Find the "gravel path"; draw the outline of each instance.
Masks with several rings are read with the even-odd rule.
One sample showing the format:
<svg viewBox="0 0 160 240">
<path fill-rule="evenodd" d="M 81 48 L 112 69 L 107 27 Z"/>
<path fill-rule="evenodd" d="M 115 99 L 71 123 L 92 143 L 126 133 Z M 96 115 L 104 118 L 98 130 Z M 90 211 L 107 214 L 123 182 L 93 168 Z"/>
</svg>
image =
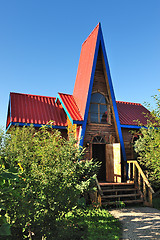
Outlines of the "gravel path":
<svg viewBox="0 0 160 240">
<path fill-rule="evenodd" d="M 112 210 L 110 212 L 114 217 L 119 218 L 120 222 L 122 223 L 123 233 L 122 239 L 125 240 L 139 240 L 137 239 L 145 240 L 149 240 L 160 239 L 160 211 L 156 209 L 148 207 L 137 207 L 133 208 L 128 208 L 117 210 L 118 209 Z"/>
</svg>

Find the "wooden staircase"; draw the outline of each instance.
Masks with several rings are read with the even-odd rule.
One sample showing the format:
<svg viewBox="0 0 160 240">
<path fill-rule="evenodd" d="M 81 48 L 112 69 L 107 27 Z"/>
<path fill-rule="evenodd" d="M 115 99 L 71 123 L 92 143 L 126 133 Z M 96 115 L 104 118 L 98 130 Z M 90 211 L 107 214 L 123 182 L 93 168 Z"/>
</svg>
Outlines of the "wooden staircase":
<svg viewBox="0 0 160 240">
<path fill-rule="evenodd" d="M 135 185 L 134 183 L 108 183 L 102 182 L 104 183 L 99 183 L 99 185 L 101 189 L 102 193 L 101 191 L 102 196 L 101 197 L 101 205 L 104 206 L 112 206 L 121 207 L 125 205 L 125 206 L 131 204 L 136 204 L 143 203 L 143 198 L 142 194 Z"/>
<path fill-rule="evenodd" d="M 142 203 L 146 206 L 152 206 L 152 196 L 154 192 L 154 191 L 151 186 L 137 161 L 133 160 L 129 160 L 127 161 L 128 167 L 128 178 L 127 182 L 123 183 L 115 183 L 99 182 L 96 178 L 97 192 L 98 196 L 97 194 L 99 204 L 103 206 L 120 206 L 132 204 Z"/>
</svg>

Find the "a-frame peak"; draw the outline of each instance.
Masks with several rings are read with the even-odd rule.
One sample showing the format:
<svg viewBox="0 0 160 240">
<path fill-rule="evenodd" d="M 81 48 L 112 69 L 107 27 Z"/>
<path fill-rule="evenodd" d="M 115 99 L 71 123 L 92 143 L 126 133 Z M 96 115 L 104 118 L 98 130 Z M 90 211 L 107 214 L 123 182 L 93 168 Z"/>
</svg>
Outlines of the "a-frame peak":
<svg viewBox="0 0 160 240">
<path fill-rule="evenodd" d="M 82 46 L 88 41 L 90 37 L 91 37 L 95 34 L 97 34 L 97 30 L 101 29 L 101 26 L 100 21 L 97 25 L 89 35 L 83 43 Z"/>
</svg>

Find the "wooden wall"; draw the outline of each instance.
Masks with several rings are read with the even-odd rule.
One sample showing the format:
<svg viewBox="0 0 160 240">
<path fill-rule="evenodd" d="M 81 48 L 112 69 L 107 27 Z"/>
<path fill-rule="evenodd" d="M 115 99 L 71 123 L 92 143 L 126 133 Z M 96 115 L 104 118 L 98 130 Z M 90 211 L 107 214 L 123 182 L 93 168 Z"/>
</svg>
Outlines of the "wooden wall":
<svg viewBox="0 0 160 240">
<path fill-rule="evenodd" d="M 115 131 L 112 125 L 110 126 L 109 126 L 102 124 L 95 124 L 89 123 L 91 124 L 87 124 L 84 140 L 84 147 L 86 147 L 86 157 L 87 159 L 91 159 L 92 157 L 92 142 L 94 137 L 97 136 L 102 136 L 105 140 L 107 144 L 112 143 L 116 143 L 117 141 L 117 140 L 116 136 Z"/>
<path fill-rule="evenodd" d="M 134 151 L 133 144 L 133 135 L 132 133 L 133 129 L 126 128 L 122 128 L 122 134 L 124 142 L 125 149 L 126 153 L 126 156 L 128 160 L 131 159 L 136 159 L 136 155 Z"/>
<path fill-rule="evenodd" d="M 88 116 L 88 118 L 85 135 L 84 140 L 84 147 L 87 147 L 86 152 L 86 158 L 88 159 L 92 158 L 92 144 L 93 138 L 98 135 L 103 137 L 105 139 L 106 143 L 117 143 L 118 141 L 116 134 L 115 128 L 112 111 L 111 104 L 111 102 L 109 98 L 109 91 L 108 91 L 106 82 L 105 78 L 103 62 L 102 57 L 102 52 L 101 47 L 98 54 L 98 55 L 95 73 L 92 91 L 92 93 L 97 92 L 97 91 L 103 94 L 107 99 L 110 106 L 109 109 L 109 115 L 110 121 L 109 119 L 109 124 L 102 124 L 90 123 L 90 116 Z"/>
</svg>

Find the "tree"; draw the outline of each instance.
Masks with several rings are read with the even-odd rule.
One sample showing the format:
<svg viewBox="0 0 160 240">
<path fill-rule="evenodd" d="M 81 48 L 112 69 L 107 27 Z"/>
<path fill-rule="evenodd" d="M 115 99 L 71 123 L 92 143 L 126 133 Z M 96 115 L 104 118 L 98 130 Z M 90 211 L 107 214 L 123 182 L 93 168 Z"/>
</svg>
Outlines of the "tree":
<svg viewBox="0 0 160 240">
<path fill-rule="evenodd" d="M 7 222 L 10 223 L 12 235 L 11 239 L 22 239 L 28 235 L 34 234 L 34 239 L 41 239 L 41 236 L 45 236 L 50 240 L 56 233 L 56 218 L 61 219 L 69 211 L 78 205 L 80 197 L 84 195 L 84 193 L 90 189 L 93 189 L 98 165 L 92 161 L 80 161 L 83 159 L 84 151 L 77 146 L 76 141 L 71 135 L 68 141 L 63 138 L 58 130 L 54 130 L 43 127 L 37 131 L 32 127 L 14 127 L 9 134 L 1 134 L 0 157 L 2 169 L 1 167 L 0 177 L 2 189 L 0 192 L 2 201 L 3 208 L 6 212 Z M 6 174 L 10 174 L 11 178 L 7 178 Z"/>
<path fill-rule="evenodd" d="M 154 97 L 156 104 L 156 109 L 152 110 L 150 115 L 145 117 L 147 117 L 147 124 L 146 126 L 142 126 L 140 130 L 139 131 L 139 138 L 135 143 L 134 148 L 135 146 L 135 150 L 139 156 L 138 159 L 141 165 L 148 176 L 149 180 L 155 188 L 160 188 L 160 96 L 154 96 Z"/>
</svg>

